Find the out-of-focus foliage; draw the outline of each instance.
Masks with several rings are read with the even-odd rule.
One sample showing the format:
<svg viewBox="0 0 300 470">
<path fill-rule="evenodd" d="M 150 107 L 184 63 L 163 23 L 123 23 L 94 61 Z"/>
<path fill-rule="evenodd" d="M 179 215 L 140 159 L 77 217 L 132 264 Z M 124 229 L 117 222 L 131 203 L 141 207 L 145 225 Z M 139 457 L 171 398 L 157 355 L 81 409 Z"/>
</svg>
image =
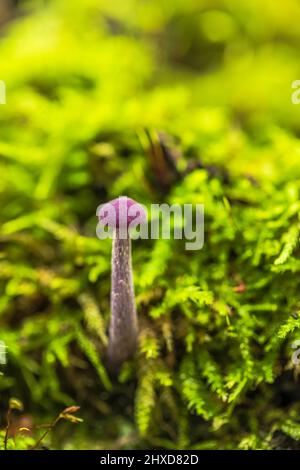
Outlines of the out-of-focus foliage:
<svg viewBox="0 0 300 470">
<path fill-rule="evenodd" d="M 0 107 L 0 245 L 0 338 L 7 346 L 8 365 L 1 367 L 0 386 L 3 429 L 8 399 L 14 395 L 23 401 L 30 419 L 38 424 L 73 403 L 79 404 L 84 422 L 73 429 L 59 425 L 47 444 L 53 447 L 75 448 L 281 448 L 295 448 L 300 435 L 298 369 L 291 361 L 293 341 L 300 338 L 299 270 L 300 108 L 291 104 L 291 82 L 300 78 L 300 5 L 298 1 L 250 0 L 111 0 L 57 0 L 47 1 L 20 2 L 14 20 L 3 27 L 0 45 L 0 79 L 7 83 L 7 104 Z M 123 193 L 148 205 L 152 202 L 205 203 L 205 247 L 199 251 L 185 251 L 183 242 L 163 240 L 134 242 L 133 257 L 140 327 L 140 346 L 138 356 L 132 363 L 125 364 L 117 381 L 110 380 L 103 361 L 109 312 L 111 241 L 99 241 L 95 235 L 97 205 Z M 166 160 L 162 171 L 157 171 L 157 158 L 163 154 Z M 19 448 L 31 444 L 20 439 Z"/>
</svg>

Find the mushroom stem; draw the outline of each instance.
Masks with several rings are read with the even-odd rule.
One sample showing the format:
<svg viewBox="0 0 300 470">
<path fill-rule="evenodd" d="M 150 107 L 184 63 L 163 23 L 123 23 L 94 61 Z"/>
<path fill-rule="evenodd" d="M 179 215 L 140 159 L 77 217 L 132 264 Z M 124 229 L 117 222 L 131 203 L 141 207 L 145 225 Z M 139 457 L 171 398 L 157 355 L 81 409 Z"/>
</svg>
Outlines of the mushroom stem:
<svg viewBox="0 0 300 470">
<path fill-rule="evenodd" d="M 111 366 L 115 370 L 119 368 L 122 363 L 133 356 L 136 348 L 138 327 L 134 292 L 134 288 L 131 257 L 131 240 L 128 232 L 126 238 L 120 238 L 120 232 L 117 227 L 114 234 L 112 253 L 112 273 L 111 302 L 111 316 L 109 330 L 108 359 Z"/>
</svg>

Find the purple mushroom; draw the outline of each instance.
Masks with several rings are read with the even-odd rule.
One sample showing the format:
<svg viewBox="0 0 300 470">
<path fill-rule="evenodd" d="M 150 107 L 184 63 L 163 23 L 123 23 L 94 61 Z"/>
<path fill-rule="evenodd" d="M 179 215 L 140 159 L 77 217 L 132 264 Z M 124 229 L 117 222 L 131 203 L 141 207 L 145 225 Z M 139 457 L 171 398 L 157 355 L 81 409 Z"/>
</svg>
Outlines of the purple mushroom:
<svg viewBox="0 0 300 470">
<path fill-rule="evenodd" d="M 113 245 L 112 250 L 111 295 L 111 316 L 109 330 L 109 341 L 107 354 L 110 367 L 114 370 L 118 370 L 121 364 L 133 356 L 137 345 L 138 325 L 134 291 L 134 287 L 131 257 L 131 246 L 130 229 L 138 225 L 147 221 L 147 215 L 144 207 L 132 199 L 125 196 L 113 200 L 101 206 L 97 214 L 102 225 L 114 229 Z"/>
</svg>

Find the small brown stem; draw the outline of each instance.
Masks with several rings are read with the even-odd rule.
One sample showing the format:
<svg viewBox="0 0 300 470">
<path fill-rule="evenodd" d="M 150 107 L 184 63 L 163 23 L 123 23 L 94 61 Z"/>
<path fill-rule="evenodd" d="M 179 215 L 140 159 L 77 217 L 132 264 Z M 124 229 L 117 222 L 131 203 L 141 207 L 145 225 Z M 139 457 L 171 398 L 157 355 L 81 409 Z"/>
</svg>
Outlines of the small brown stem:
<svg viewBox="0 0 300 470">
<path fill-rule="evenodd" d="M 52 431 L 55 426 L 61 418 L 61 414 L 59 414 L 53 421 L 53 422 L 48 425 L 48 429 L 45 432 L 36 442 L 32 447 L 32 448 L 30 449 L 35 450 L 37 449 L 48 434 L 51 430 Z"/>
<path fill-rule="evenodd" d="M 12 410 L 9 406 L 6 416 L 6 422 L 7 422 L 5 435 L 4 440 L 4 450 L 8 450 L 7 449 L 8 436 L 11 422 L 11 412 Z"/>
</svg>

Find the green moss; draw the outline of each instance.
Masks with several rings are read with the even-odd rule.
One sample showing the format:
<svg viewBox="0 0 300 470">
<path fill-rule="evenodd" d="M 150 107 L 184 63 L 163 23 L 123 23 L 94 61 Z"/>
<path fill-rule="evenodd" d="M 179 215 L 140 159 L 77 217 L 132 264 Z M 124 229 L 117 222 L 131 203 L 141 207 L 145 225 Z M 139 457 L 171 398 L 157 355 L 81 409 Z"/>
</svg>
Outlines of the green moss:
<svg viewBox="0 0 300 470">
<path fill-rule="evenodd" d="M 292 363 L 293 341 L 300 338 L 299 255 L 300 168 L 299 163 L 300 110 L 290 102 L 291 82 L 297 78 L 300 6 L 291 0 L 280 6 L 267 2 L 216 1 L 213 12 L 207 0 L 202 7 L 192 0 L 163 2 L 117 1 L 102 4 L 97 0 L 52 0 L 46 7 L 42 1 L 29 2 L 25 14 L 9 24 L 0 42 L 1 77 L 7 84 L 7 104 L 0 107 L 0 245 L 0 338 L 7 346 L 8 364 L 1 367 L 0 385 L 3 428 L 8 399 L 14 395 L 24 402 L 26 412 L 37 425 L 54 418 L 64 406 L 79 404 L 84 421 L 75 427 L 60 423 L 46 444 L 54 448 L 256 448 L 291 447 L 299 445 L 299 387 L 297 380 L 298 367 Z M 140 328 L 140 347 L 136 360 L 124 365 L 119 378 L 111 383 L 103 363 L 109 312 L 110 270 L 110 240 L 100 241 L 95 235 L 97 205 L 123 193 L 142 202 L 197 203 L 205 204 L 205 244 L 203 250 L 188 252 L 179 240 L 135 241 L 133 259 Z M 168 155 L 162 173 L 155 170 L 156 158 L 163 145 Z M 32 437 L 20 438 L 8 443 L 21 449 L 32 445 Z M 218 35 L 211 34 L 211 24 L 218 26 Z M 176 169 L 167 161 L 176 159 Z"/>
</svg>

